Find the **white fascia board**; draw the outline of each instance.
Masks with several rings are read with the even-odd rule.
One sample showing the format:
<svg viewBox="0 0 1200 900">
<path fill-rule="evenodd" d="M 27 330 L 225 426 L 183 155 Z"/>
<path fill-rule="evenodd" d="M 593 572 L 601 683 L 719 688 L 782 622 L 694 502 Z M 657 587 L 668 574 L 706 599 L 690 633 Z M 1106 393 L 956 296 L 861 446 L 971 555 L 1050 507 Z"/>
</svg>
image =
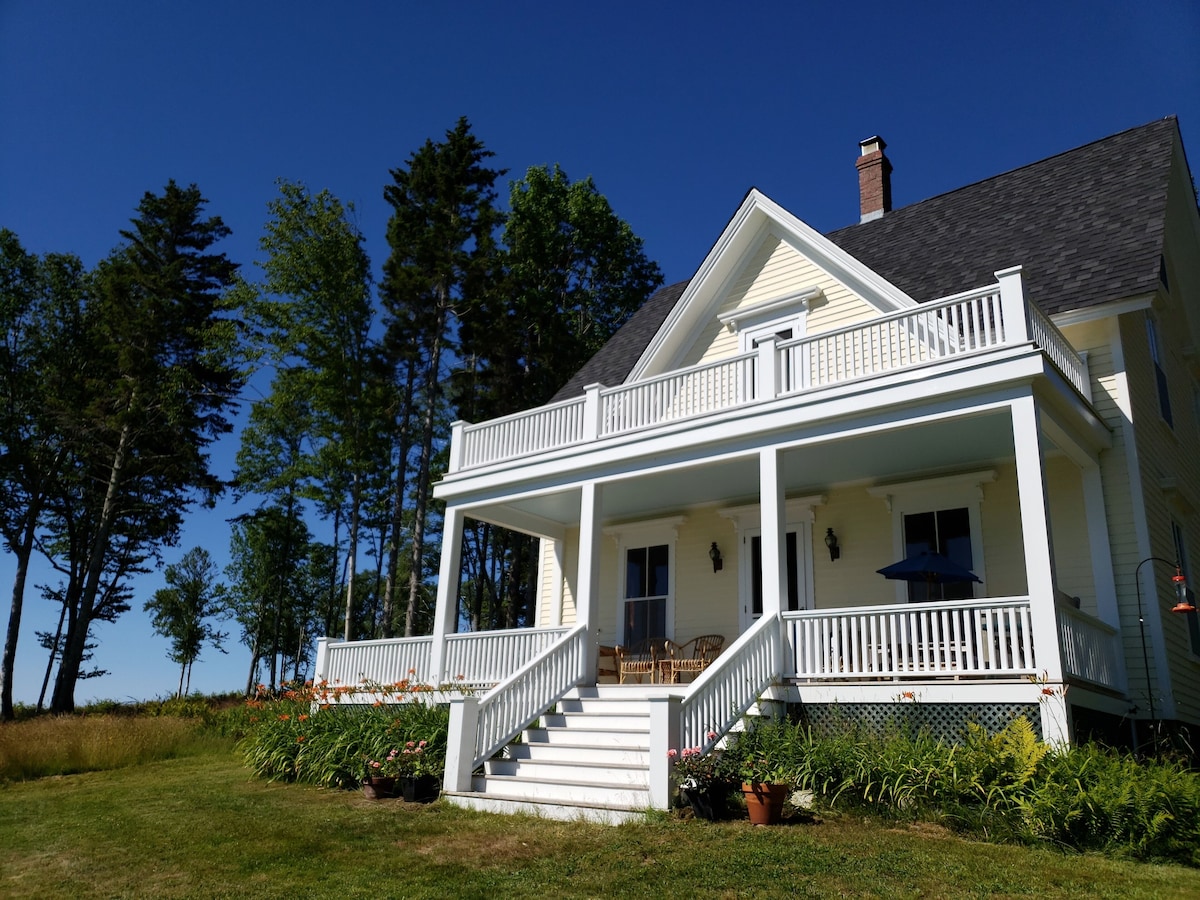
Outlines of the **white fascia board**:
<svg viewBox="0 0 1200 900">
<path fill-rule="evenodd" d="M 1085 323 L 1105 318 L 1116 317 L 1122 314 L 1151 308 L 1155 294 L 1146 294 L 1138 296 L 1058 313 L 1051 317 L 1053 324 L 1059 328 Z"/>
<path fill-rule="evenodd" d="M 884 313 L 917 307 L 916 301 L 756 189 L 752 189 L 709 252 L 672 310 L 631 371 L 625 383 L 637 381 L 657 371 L 656 364 L 670 366 L 682 343 L 698 334 L 709 317 L 725 286 L 758 240 L 769 234 L 786 243 Z"/>
</svg>

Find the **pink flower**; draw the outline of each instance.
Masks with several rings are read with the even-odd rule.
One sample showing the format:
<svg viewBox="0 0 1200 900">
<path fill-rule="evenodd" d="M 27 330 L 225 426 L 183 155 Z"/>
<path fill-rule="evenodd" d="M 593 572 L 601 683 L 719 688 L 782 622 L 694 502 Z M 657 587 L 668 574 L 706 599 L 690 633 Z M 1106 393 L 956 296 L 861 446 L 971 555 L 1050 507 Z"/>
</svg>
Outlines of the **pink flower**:
<svg viewBox="0 0 1200 900">
<path fill-rule="evenodd" d="M 716 732 L 711 730 L 707 732 L 706 736 L 708 740 L 715 740 L 718 736 Z"/>
<path fill-rule="evenodd" d="M 410 741 L 406 743 L 406 747 L 408 748 L 412 748 L 416 746 L 415 742 L 411 741 Z"/>
<path fill-rule="evenodd" d="M 669 749 L 667 752 L 667 757 L 671 759 L 675 758 L 677 755 L 677 751 L 673 749 Z"/>
</svg>

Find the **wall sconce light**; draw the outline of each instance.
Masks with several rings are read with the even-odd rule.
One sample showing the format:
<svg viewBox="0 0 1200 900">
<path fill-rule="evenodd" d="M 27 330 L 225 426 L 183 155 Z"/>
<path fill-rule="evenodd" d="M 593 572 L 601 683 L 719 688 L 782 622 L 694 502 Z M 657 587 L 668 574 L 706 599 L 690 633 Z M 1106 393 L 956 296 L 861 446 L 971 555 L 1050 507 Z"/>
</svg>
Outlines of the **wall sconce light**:
<svg viewBox="0 0 1200 900">
<path fill-rule="evenodd" d="M 711 545 L 708 555 L 712 562 L 714 573 L 721 571 L 723 568 L 723 561 L 720 549 L 714 540 Z"/>
<path fill-rule="evenodd" d="M 841 553 L 838 539 L 831 527 L 827 529 L 824 542 L 829 551 L 831 561 L 839 560 Z"/>
</svg>

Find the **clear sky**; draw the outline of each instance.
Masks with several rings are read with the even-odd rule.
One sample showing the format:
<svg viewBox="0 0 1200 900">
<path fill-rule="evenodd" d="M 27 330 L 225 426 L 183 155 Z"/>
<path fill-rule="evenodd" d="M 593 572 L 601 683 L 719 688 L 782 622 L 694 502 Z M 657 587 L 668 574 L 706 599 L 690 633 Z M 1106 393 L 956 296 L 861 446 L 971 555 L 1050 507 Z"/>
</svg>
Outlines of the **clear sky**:
<svg viewBox="0 0 1200 900">
<path fill-rule="evenodd" d="M 559 163 L 572 179 L 590 175 L 672 282 L 689 277 L 751 185 L 760 189 L 821 232 L 857 222 L 857 141 L 881 133 L 892 161 L 894 206 L 903 206 L 1166 115 L 1177 114 L 1194 173 L 1200 168 L 1200 4 L 1192 0 L 1059 0 L 1055 2 L 767 2 L 447 3 L 206 0 L 202 3 L 0 0 L 0 225 L 16 232 L 28 251 L 72 251 L 92 266 L 115 246 L 144 191 L 160 191 L 168 179 L 197 184 L 234 235 L 221 246 L 253 279 L 265 210 L 278 178 L 295 179 L 354 203 L 376 271 L 386 258 L 384 184 L 426 138 L 439 139 L 463 114 L 510 175 L 533 165 Z M 113 674 L 80 684 L 77 700 L 162 696 L 173 690 L 178 676 L 140 606 L 164 582 L 155 574 L 139 580 L 133 609 L 115 624 L 96 625 L 96 663 Z M 46 660 L 32 632 L 54 628 L 54 609 L 29 590 L 15 683 L 17 701 L 35 702 Z M 228 504 L 191 516 L 180 547 L 164 549 L 168 564 L 197 544 L 225 563 L 229 516 L 245 510 Z M 193 690 L 233 690 L 245 684 L 249 653 L 233 644 L 227 657 L 205 651 L 193 674 Z M 14 561 L 0 555 L 0 621 L 6 621 Z M 235 441 L 213 453 L 218 474 L 229 475 Z"/>
</svg>

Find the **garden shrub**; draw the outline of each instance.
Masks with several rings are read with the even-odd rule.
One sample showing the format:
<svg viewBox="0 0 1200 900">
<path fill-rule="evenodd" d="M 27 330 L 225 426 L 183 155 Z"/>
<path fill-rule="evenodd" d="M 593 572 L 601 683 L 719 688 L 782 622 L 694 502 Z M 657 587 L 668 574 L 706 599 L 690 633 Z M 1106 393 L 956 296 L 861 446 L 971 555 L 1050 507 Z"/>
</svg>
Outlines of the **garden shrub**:
<svg viewBox="0 0 1200 900">
<path fill-rule="evenodd" d="M 832 805 L 853 806 L 892 816 L 934 818 L 992 839 L 1051 844 L 1147 860 L 1152 858 L 1200 866 L 1200 775 L 1173 761 L 1144 761 L 1094 745 L 1057 749 L 1038 740 L 1029 721 L 1019 717 L 997 735 L 972 726 L 961 745 L 894 730 L 878 734 L 862 727 L 850 727 L 837 734 L 816 737 L 811 730 L 798 731 L 796 783 Z"/>
<path fill-rule="evenodd" d="M 314 704 L 312 691 L 285 690 L 279 699 L 257 699 L 248 701 L 247 733 L 239 745 L 249 767 L 260 776 L 273 781 L 297 781 L 331 787 L 347 788 L 359 785 L 367 759 L 383 759 L 391 750 L 402 749 L 409 743 L 427 742 L 423 752 L 431 765 L 439 765 L 444 761 L 449 718 L 448 709 L 411 695 L 399 702 L 376 701 L 374 705 L 344 705 Z"/>
</svg>

